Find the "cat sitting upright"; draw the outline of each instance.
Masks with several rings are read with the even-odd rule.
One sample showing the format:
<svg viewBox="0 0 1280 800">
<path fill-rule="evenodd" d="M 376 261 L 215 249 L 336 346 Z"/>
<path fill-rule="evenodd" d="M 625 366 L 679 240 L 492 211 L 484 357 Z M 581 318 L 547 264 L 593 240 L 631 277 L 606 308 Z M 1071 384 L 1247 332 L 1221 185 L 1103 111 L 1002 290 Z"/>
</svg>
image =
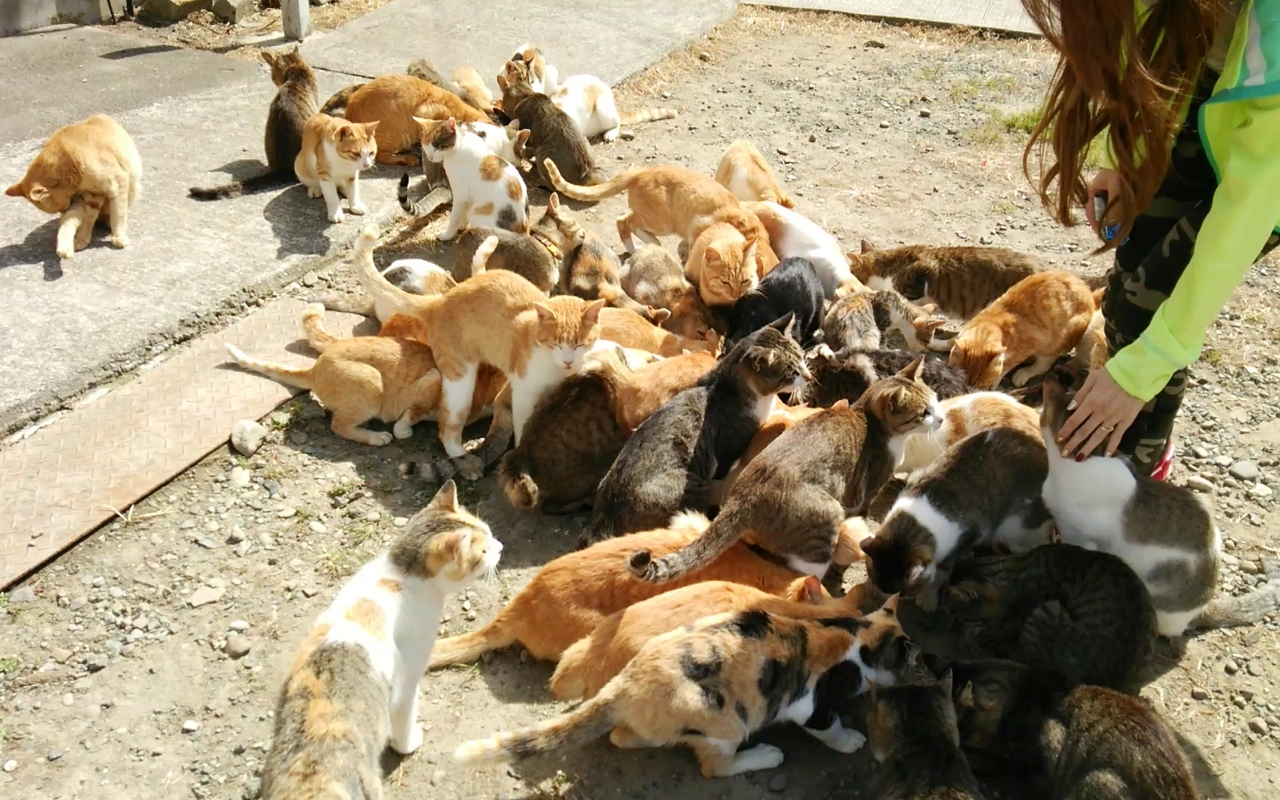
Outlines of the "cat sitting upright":
<svg viewBox="0 0 1280 800">
<path fill-rule="evenodd" d="M 341 223 L 344 219 L 339 192 L 346 196 L 350 213 L 360 215 L 367 213 L 367 208 L 359 197 L 359 172 L 373 166 L 377 151 L 376 131 L 379 122 L 360 124 L 322 114 L 317 114 L 308 120 L 303 130 L 302 147 L 295 160 L 295 171 L 299 180 L 307 189 L 309 197 L 324 197 L 329 223 Z"/>
<path fill-rule="evenodd" d="M 527 233 L 529 229 L 527 214 L 528 199 L 526 187 L 516 167 L 494 153 L 480 136 L 459 126 L 455 120 L 435 121 L 414 118 L 421 128 L 421 142 L 424 160 L 444 165 L 453 197 L 448 223 L 437 239 L 448 242 L 466 227 L 494 227 L 517 233 Z"/>
<path fill-rule="evenodd" d="M 586 184 L 601 183 L 605 178 L 605 172 L 596 165 L 589 143 L 572 118 L 557 106 L 550 97 L 534 91 L 527 79 L 527 69 L 523 62 L 509 61 L 498 83 L 503 92 L 503 108 L 510 118 L 519 120 L 521 128 L 532 132 L 523 153 L 533 163 L 535 172 L 544 186 L 550 188 L 548 175 L 544 162 L 550 161 L 575 183 Z"/>
<path fill-rule="evenodd" d="M 262 769 L 261 797 L 265 800 L 331 796 L 382 798 L 380 759 L 386 743 L 402 755 L 416 751 L 424 737 L 417 721 L 419 685 L 431 654 L 445 598 L 495 571 L 503 549 L 486 524 L 457 504 L 456 486 L 446 482 L 426 507 L 411 518 L 403 535 L 385 552 L 356 572 L 321 616 L 295 656 L 276 706 L 272 744 Z"/>
</svg>

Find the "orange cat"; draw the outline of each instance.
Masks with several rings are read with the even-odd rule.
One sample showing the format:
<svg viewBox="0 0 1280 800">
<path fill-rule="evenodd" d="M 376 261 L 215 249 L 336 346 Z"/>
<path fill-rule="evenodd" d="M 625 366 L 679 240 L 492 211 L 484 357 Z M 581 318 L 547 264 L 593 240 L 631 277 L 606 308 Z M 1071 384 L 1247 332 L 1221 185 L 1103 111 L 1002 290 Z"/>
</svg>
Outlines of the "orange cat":
<svg viewBox="0 0 1280 800">
<path fill-rule="evenodd" d="M 1103 368 L 1109 359 L 1109 348 L 1105 333 L 1105 321 L 1101 312 L 1101 306 L 1106 287 L 1095 290 L 1093 297 L 1096 309 L 1089 324 L 1076 347 L 1076 351 L 1070 363 L 1074 368 L 1088 372 Z"/>
<path fill-rule="evenodd" d="M 452 78 L 469 101 L 474 105 L 484 111 L 491 112 L 494 106 L 494 98 L 477 70 L 467 65 L 455 71 Z"/>
<path fill-rule="evenodd" d="M 412 75 L 394 74 L 379 77 L 362 85 L 351 95 L 346 107 L 345 118 L 356 123 L 380 122 L 377 132 L 377 163 L 395 165 L 417 165 L 420 159 L 411 152 L 420 140 L 420 128 L 414 117 L 440 120 L 453 118 L 459 122 L 490 122 L 489 117 L 457 95 Z"/>
<path fill-rule="evenodd" d="M 909 472 L 928 465 L 938 458 L 944 450 L 972 434 L 998 428 L 1009 428 L 1026 434 L 1034 440 L 1040 433 L 1040 411 L 1021 403 L 1004 393 L 983 391 L 967 394 L 939 401 L 941 424 L 936 431 L 911 433 L 905 438 L 903 459 L 895 471 Z"/>
<path fill-rule="evenodd" d="M 726 187 L 741 201 L 760 201 L 775 202 L 787 208 L 794 208 L 794 200 L 781 186 L 769 164 L 754 144 L 741 139 L 728 147 L 718 165 L 715 177 L 716 182 Z"/>
<path fill-rule="evenodd" d="M 729 612 L 760 610 L 770 614 L 796 619 L 816 619 L 861 616 L 859 609 L 863 594 L 861 585 L 853 587 L 843 598 L 832 599 L 814 576 L 794 580 L 780 596 L 764 592 L 749 586 L 723 581 L 706 581 L 659 595 L 635 604 L 606 618 L 591 633 L 565 650 L 550 681 L 550 690 L 560 700 L 590 699 L 630 661 L 643 645 L 655 637 L 704 617 Z"/>
<path fill-rule="evenodd" d="M 769 248 L 766 255 L 761 255 L 768 246 L 768 235 L 755 230 L 761 224 L 754 214 L 744 209 L 731 207 L 719 210 L 712 217 L 711 223 L 701 231 L 690 247 L 685 269 L 685 277 L 698 288 L 701 299 L 709 306 L 733 306 L 740 299 L 757 288 L 760 279 L 777 264 L 777 258 Z"/>
<path fill-rule="evenodd" d="M 6 195 L 25 198 L 41 211 L 61 215 L 55 251 L 60 259 L 68 259 L 90 244 L 93 228 L 104 209 L 111 229 L 111 245 L 122 249 L 129 244 L 127 225 L 128 209 L 138 198 L 142 173 L 141 159 L 134 142 L 125 130 L 111 117 L 99 114 L 79 123 L 65 126 L 55 131 L 29 166 L 23 179 L 7 188 Z"/>
<path fill-rule="evenodd" d="M 713 368 L 718 357 L 716 351 L 695 351 L 667 358 L 643 367 L 635 371 L 632 379 L 618 389 L 618 422 L 629 436 L 646 419 L 678 393 L 695 385 L 699 379 Z"/>
<path fill-rule="evenodd" d="M 644 350 L 665 357 L 676 356 L 688 351 L 717 351 L 720 343 L 718 334 L 710 330 L 703 339 L 685 339 L 652 323 L 636 312 L 627 309 L 613 308 L 603 308 L 600 314 L 600 337 L 632 349 Z M 664 321 L 670 313 L 663 309 L 652 312 L 658 322 Z"/>
<path fill-rule="evenodd" d="M 356 124 L 340 118 L 318 113 L 310 118 L 304 126 L 301 149 L 295 160 L 295 171 L 300 182 L 307 187 L 309 198 L 324 196 L 329 222 L 340 223 L 344 219 L 339 192 L 347 197 L 350 213 L 360 215 L 367 213 L 367 207 L 361 202 L 359 194 L 359 172 L 373 166 L 377 151 L 376 131 L 380 123 Z"/>
<path fill-rule="evenodd" d="M 519 443 L 525 423 L 543 392 L 582 368 L 584 357 L 599 337 L 598 317 L 604 301 L 591 303 L 572 297 L 547 298 L 535 285 L 513 272 L 495 269 L 472 277 L 440 296 L 411 295 L 390 283 L 375 269 L 372 252 L 378 234 L 376 226 L 369 226 L 358 239 L 354 251 L 355 270 L 365 292 L 397 313 L 416 317 L 421 323 L 420 340 L 430 346 L 442 378 L 439 423 L 441 440 L 449 457 L 457 458 L 466 454 L 461 437 L 474 394 L 480 364 L 489 364 L 502 372 L 510 385 L 515 443 Z M 497 242 L 493 236 L 476 253 L 475 262 L 483 263 Z"/>
<path fill-rule="evenodd" d="M 638 548 L 652 548 L 664 554 L 674 552 L 697 538 L 710 524 L 705 515 L 691 513 L 676 515 L 668 528 L 651 530 L 609 539 L 551 561 L 486 625 L 474 632 L 437 641 L 429 667 L 434 668 L 471 661 L 485 653 L 520 643 L 535 658 L 556 661 L 570 645 L 592 632 L 607 616 L 665 591 L 706 580 L 726 580 L 751 586 L 771 594 L 782 594 L 800 574 L 755 554 L 745 544 L 736 544 L 704 568 L 670 583 L 654 584 L 635 577 L 628 569 L 626 555 Z"/>
<path fill-rule="evenodd" d="M 1032 377 L 1045 373 L 1059 356 L 1075 347 L 1088 327 L 1095 309 L 1092 292 L 1082 279 L 1066 271 L 1054 270 L 1032 275 L 1018 282 L 966 324 L 954 340 L 949 360 L 950 364 L 963 370 L 970 384 L 980 389 L 995 389 L 1007 373 L 1029 358 L 1035 357 L 1034 363 L 1013 373 L 1014 386 L 1023 387 Z"/>
</svg>

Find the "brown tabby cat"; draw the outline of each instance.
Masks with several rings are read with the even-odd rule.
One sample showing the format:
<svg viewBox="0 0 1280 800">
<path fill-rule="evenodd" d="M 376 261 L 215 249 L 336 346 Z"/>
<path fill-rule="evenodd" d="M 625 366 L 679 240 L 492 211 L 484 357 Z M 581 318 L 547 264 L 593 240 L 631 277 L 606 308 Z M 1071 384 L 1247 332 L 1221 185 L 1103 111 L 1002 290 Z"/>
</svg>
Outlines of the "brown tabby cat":
<svg viewBox="0 0 1280 800">
<path fill-rule="evenodd" d="M 822 322 L 822 341 L 833 350 L 848 348 L 873 350 L 881 348 L 883 336 L 891 329 L 900 333 L 909 349 L 920 353 L 931 348 L 934 332 L 946 322 L 932 317 L 937 309 L 934 304 L 916 305 L 892 290 L 850 292 L 831 304 Z"/>
<path fill-rule="evenodd" d="M 915 303 L 935 302 L 940 312 L 967 321 L 1021 280 L 1047 268 L 1039 259 L 1004 248 L 982 247 L 936 247 L 916 245 L 887 249 L 877 249 L 863 239 L 861 254 L 848 253 L 853 274 L 871 289 L 893 289 Z"/>
<path fill-rule="evenodd" d="M 657 309 L 667 309 L 672 315 L 661 323 L 663 327 L 685 338 L 700 339 L 716 328 L 716 319 L 701 297 L 696 286 L 685 279 L 683 266 L 676 257 L 660 245 L 645 245 L 629 257 L 620 271 L 620 282 L 624 291 L 643 305 Z M 721 324 L 721 334 L 725 327 Z"/>
<path fill-rule="evenodd" d="M 264 143 L 268 172 L 240 181 L 236 181 L 209 189 L 194 187 L 189 189 L 189 196 L 201 200 L 215 200 L 249 194 L 290 184 L 297 180 L 294 165 L 302 146 L 303 130 L 307 121 L 319 111 L 316 77 L 295 46 L 292 50 L 278 53 L 265 49 L 260 51 L 263 59 L 271 68 L 271 77 L 278 90 L 270 105 L 265 130 Z"/>
<path fill-rule="evenodd" d="M 503 74 L 498 77 L 498 83 L 503 95 L 502 108 L 511 119 L 519 119 L 521 128 L 532 131 L 523 153 L 532 163 L 543 187 L 552 188 L 545 162 L 550 161 L 556 165 L 558 173 L 565 174 L 576 184 L 593 185 L 604 181 L 607 175 L 595 163 L 589 142 L 572 118 L 557 106 L 549 96 L 535 92 L 529 83 L 527 65 L 522 61 L 508 61 Z"/>
<path fill-rule="evenodd" d="M 377 161 L 382 164 L 411 166 L 419 164 L 419 158 L 412 153 L 420 141 L 420 128 L 414 117 L 439 120 L 453 118 L 458 122 L 490 122 L 489 117 L 454 93 L 414 76 L 405 74 L 380 76 L 361 86 L 351 94 L 344 117 L 354 123 L 380 122 L 377 132 Z"/>
<path fill-rule="evenodd" d="M 578 242 L 565 259 L 565 264 L 561 272 L 561 292 L 588 300 L 603 299 L 610 307 L 627 310 L 648 319 L 654 319 L 653 310 L 631 298 L 621 287 L 619 274 L 621 267 L 620 259 L 607 244 L 595 233 L 579 228 Z M 664 320 L 670 313 L 663 310 L 660 317 Z"/>
<path fill-rule="evenodd" d="M 1041 795 L 1054 800 L 1085 798 L 1092 800 L 1200 800 L 1192 772 L 1175 733 L 1142 700 L 1097 686 L 1072 687 L 1061 679 L 1010 661 L 990 660 L 954 666 L 954 688 L 960 740 L 980 768 L 1011 770 L 1039 781 L 1047 790 Z"/>
<path fill-rule="evenodd" d="M 756 611 L 715 615 L 652 639 L 600 693 L 568 713 L 522 731 L 464 743 L 455 750 L 454 758 L 465 764 L 496 763 L 565 747 L 580 747 L 609 732 L 613 745 L 624 748 L 663 747 L 682 743 L 693 749 L 705 777 L 721 777 L 775 767 L 784 761 L 780 748 L 762 743 L 739 752 L 738 747 L 753 733 L 772 723 L 791 721 L 804 725 L 812 718 L 831 719 L 816 703 L 816 687 L 825 672 L 847 662 L 891 684 L 896 674 L 912 668 L 914 659 L 897 623 L 852 617 L 817 620 L 790 619 Z M 839 753 L 859 750 L 865 738 L 854 730 L 805 729 Z M 861 661 L 864 653 L 883 653 L 875 667 Z"/>
<path fill-rule="evenodd" d="M 604 541 L 555 559 L 543 566 L 493 620 L 476 631 L 439 641 L 433 653 L 430 669 L 477 660 L 482 654 L 520 643 L 534 658 L 556 661 L 570 645 L 591 633 L 607 616 L 658 594 L 702 581 L 722 580 L 753 587 L 772 595 L 781 595 L 799 575 L 784 566 L 764 559 L 739 543 L 704 568 L 680 580 L 660 585 L 636 579 L 626 567 L 624 554 L 638 547 L 665 555 L 696 539 L 711 524 L 703 514 L 677 514 L 667 526 Z"/>
<path fill-rule="evenodd" d="M 569 211 L 562 206 L 557 195 L 553 193 L 543 214 L 531 227 L 526 236 L 495 228 L 466 229 L 456 237 L 454 277 L 462 281 L 471 276 L 477 248 L 490 236 L 497 236 L 499 240 L 494 251 L 485 262 L 486 269 L 505 269 L 519 274 L 547 294 L 559 285 L 563 260 L 572 252 L 574 239 L 581 226 Z"/>
<path fill-rule="evenodd" d="M 309 198 L 324 197 L 328 219 L 332 223 L 341 223 L 344 219 L 339 192 L 347 197 L 350 214 L 362 215 L 368 212 L 359 197 L 359 172 L 373 166 L 377 150 L 376 131 L 380 123 L 355 124 L 343 119 L 316 113 L 303 128 L 302 147 L 295 160 L 295 172 L 299 181 L 307 188 Z"/>
<path fill-rule="evenodd" d="M 899 350 L 864 350 L 851 347 L 834 353 L 827 344 L 820 344 L 807 354 L 807 364 L 815 377 L 798 394 L 795 399 L 816 407 L 828 407 L 842 398 L 855 403 L 874 382 L 899 372 L 914 359 L 913 354 Z M 960 371 L 937 359 L 925 359 L 922 378 L 935 392 L 941 401 L 974 391 Z"/>
<path fill-rule="evenodd" d="M 746 467 L 770 444 L 785 432 L 801 421 L 822 412 L 823 408 L 814 408 L 804 405 L 788 405 L 777 399 L 773 408 L 744 453 L 736 462 L 721 484 L 719 491 L 713 493 L 712 505 L 717 507 L 722 506 L 724 501 Z"/>
<path fill-rule="evenodd" d="M 740 140 L 731 144 L 722 157 L 717 168 L 715 178 L 716 182 L 726 187 L 741 201 L 762 201 L 775 202 L 787 208 L 794 208 L 794 200 L 782 187 L 768 163 L 755 145 L 748 141 Z"/>
<path fill-rule="evenodd" d="M 895 376 L 877 383 L 852 407 L 844 402 L 800 421 L 779 436 L 745 467 L 708 532 L 687 548 L 658 560 L 642 550 L 633 554 L 630 563 L 636 574 L 654 582 L 664 582 L 698 568 L 742 536 L 799 572 L 822 578 L 833 564 L 841 573 L 858 555 L 855 548 L 836 548 L 848 518 L 861 514 L 877 489 L 893 474 L 906 434 L 938 427 L 937 397 L 920 379 L 923 357 Z"/>
<path fill-rule="evenodd" d="M 6 195 L 25 198 L 42 212 L 61 215 L 56 242 L 56 253 L 60 259 L 71 259 L 76 251 L 86 248 L 91 241 L 93 228 L 104 209 L 111 229 L 111 245 L 117 248 L 128 247 L 127 217 L 129 208 L 138 198 L 142 174 L 141 158 L 133 141 L 126 131 L 111 117 L 99 114 L 84 121 L 57 129 L 28 167 L 23 179 L 7 188 Z"/>
</svg>

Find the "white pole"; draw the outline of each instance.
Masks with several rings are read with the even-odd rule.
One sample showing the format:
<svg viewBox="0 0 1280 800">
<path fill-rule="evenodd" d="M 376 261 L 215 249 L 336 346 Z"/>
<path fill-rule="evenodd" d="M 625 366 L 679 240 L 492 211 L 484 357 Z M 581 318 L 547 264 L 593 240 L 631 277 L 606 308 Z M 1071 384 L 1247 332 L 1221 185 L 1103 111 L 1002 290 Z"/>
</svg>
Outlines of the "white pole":
<svg viewBox="0 0 1280 800">
<path fill-rule="evenodd" d="M 282 19 L 283 31 L 287 40 L 302 41 L 309 32 L 309 0 L 281 0 Z"/>
</svg>

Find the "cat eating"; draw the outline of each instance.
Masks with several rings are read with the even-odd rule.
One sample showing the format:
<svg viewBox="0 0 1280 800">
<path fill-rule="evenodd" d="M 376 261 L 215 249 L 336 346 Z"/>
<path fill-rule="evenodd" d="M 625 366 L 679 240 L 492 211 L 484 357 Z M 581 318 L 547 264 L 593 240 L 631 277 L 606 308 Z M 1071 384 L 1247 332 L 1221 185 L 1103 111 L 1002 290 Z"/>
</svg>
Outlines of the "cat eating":
<svg viewBox="0 0 1280 800">
<path fill-rule="evenodd" d="M 835 352 L 825 343 L 819 345 L 808 353 L 806 362 L 814 377 L 796 394 L 796 400 L 817 407 L 829 407 L 842 398 L 854 404 L 875 381 L 899 372 L 914 360 L 913 354 L 899 350 L 864 350 L 850 348 Z M 941 401 L 974 391 L 960 372 L 939 360 L 928 358 L 924 362 L 921 378 L 935 393 Z"/>
<path fill-rule="evenodd" d="M 762 201 L 776 203 L 787 208 L 794 208 L 794 201 L 781 185 L 769 164 L 754 144 L 743 139 L 732 143 L 722 156 L 715 174 L 716 182 L 726 187 L 741 201 Z"/>
<path fill-rule="evenodd" d="M 822 322 L 821 341 L 833 350 L 849 348 L 868 350 L 880 349 L 885 335 L 890 329 L 899 332 L 909 349 L 918 353 L 932 349 L 934 332 L 945 323 L 932 316 L 937 309 L 933 304 L 917 305 L 908 301 L 894 290 L 863 290 L 849 293 L 831 303 Z"/>
<path fill-rule="evenodd" d="M 346 106 L 345 119 L 357 123 L 380 122 L 377 132 L 377 161 L 381 164 L 409 166 L 417 165 L 420 159 L 412 153 L 421 141 L 421 125 L 415 118 L 438 120 L 454 119 L 459 122 L 491 122 L 487 114 L 471 105 L 456 93 L 415 76 L 406 74 L 379 76 L 360 86 L 351 94 Z"/>
<path fill-rule="evenodd" d="M 755 215 L 768 234 L 771 245 L 780 259 L 803 258 L 812 263 L 822 284 L 825 298 L 829 300 L 866 288 L 851 271 L 849 261 L 836 239 L 815 222 L 799 213 L 774 202 L 745 202 L 744 207 Z"/>
<path fill-rule="evenodd" d="M 802 347 L 810 345 L 821 324 L 824 302 L 823 287 L 811 262 L 803 258 L 789 257 L 784 259 L 761 280 L 755 289 L 742 296 L 726 313 L 731 327 L 725 344 L 730 347 L 745 336 L 787 313 L 793 313 L 796 321 L 792 334 Z"/>
</svg>

